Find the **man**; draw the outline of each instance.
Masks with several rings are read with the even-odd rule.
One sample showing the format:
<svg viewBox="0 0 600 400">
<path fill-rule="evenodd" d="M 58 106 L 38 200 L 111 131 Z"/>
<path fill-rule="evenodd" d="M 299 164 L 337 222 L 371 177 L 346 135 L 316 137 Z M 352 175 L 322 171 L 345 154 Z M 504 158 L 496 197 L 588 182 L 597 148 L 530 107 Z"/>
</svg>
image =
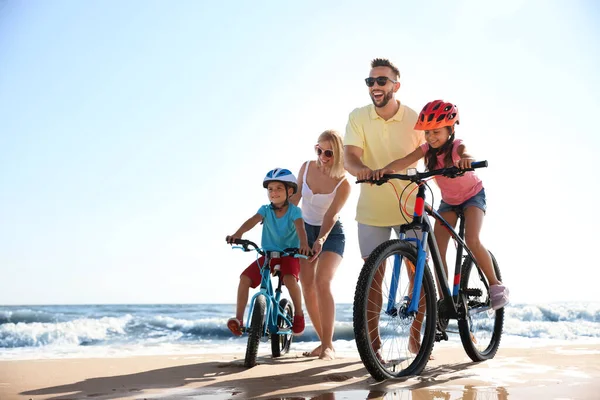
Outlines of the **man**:
<svg viewBox="0 0 600 400">
<path fill-rule="evenodd" d="M 373 104 L 355 109 L 350 113 L 344 140 L 344 164 L 347 171 L 359 180 L 371 178 L 374 170 L 381 169 L 389 163 L 410 154 L 425 141 L 423 132 L 414 130 L 418 116 L 416 112 L 396 99 L 396 95 L 401 85 L 399 81 L 400 75 L 398 68 L 386 59 L 372 59 L 369 77 L 365 80 Z M 406 210 L 410 215 L 402 215 L 394 189 L 390 184 L 378 185 L 362 184 L 357 207 L 358 236 L 361 255 L 364 261 L 378 245 L 390 239 L 392 228 L 398 232 L 399 226 L 411 220 L 414 202 L 414 194 L 408 199 L 410 190 L 402 191 L 408 183 L 400 180 L 391 180 L 398 194 L 402 193 L 402 204 L 406 204 Z M 378 357 L 380 345 L 377 331 L 378 319 L 369 318 L 369 332 L 374 332 L 371 337 L 374 349 Z M 374 312 L 378 315 L 381 308 L 381 294 L 369 293 L 369 313 Z M 377 274 L 376 280 L 382 280 L 382 274 Z M 415 162 L 411 167 L 417 167 Z"/>
</svg>

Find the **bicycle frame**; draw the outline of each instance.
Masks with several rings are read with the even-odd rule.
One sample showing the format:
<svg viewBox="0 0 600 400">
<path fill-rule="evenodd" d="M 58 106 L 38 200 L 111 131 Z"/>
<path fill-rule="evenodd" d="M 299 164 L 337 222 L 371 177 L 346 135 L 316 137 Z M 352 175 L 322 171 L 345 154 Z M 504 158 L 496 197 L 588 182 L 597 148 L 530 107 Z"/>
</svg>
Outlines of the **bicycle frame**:
<svg viewBox="0 0 600 400">
<path fill-rule="evenodd" d="M 417 264 L 415 268 L 413 291 L 410 299 L 419 299 L 421 294 L 422 282 L 427 254 L 425 243 L 429 246 L 435 274 L 442 293 L 444 294 L 440 308 L 440 318 L 456 319 L 464 317 L 463 310 L 459 308 L 459 293 L 463 255 L 463 250 L 470 256 L 477 268 L 478 274 L 482 273 L 472 253 L 464 241 L 464 232 L 465 226 L 464 215 L 459 215 L 460 224 L 458 234 L 450 224 L 425 201 L 425 186 L 420 180 L 415 182 L 419 184 L 412 223 L 400 225 L 400 239 L 416 243 L 417 253 Z M 452 238 L 458 243 L 452 292 L 449 283 L 435 237 L 432 233 L 430 220 L 423 215 L 429 215 L 442 224 L 449 232 Z M 390 291 L 386 312 L 395 312 L 395 298 L 400 271 L 401 261 L 401 256 L 395 255 L 394 266 Z M 413 316 L 417 313 L 419 302 L 411 300 L 406 313 Z M 422 230 L 422 238 L 406 238 L 406 232 L 412 229 Z M 482 309 L 477 312 L 486 311 Z"/>
<path fill-rule="evenodd" d="M 257 265 L 261 270 L 261 282 L 259 291 L 251 297 L 250 306 L 248 312 L 247 321 L 251 321 L 251 318 L 254 306 L 254 301 L 257 296 L 263 295 L 268 300 L 266 303 L 266 317 L 265 324 L 263 328 L 263 336 L 266 336 L 268 327 L 270 333 L 282 334 L 286 335 L 291 333 L 291 329 L 286 329 L 279 331 L 277 320 L 279 316 L 285 319 L 289 326 L 292 326 L 292 321 L 289 320 L 279 305 L 281 297 L 281 289 L 282 283 L 279 271 L 276 272 L 276 276 L 279 278 L 277 287 L 274 291 L 270 275 L 270 263 L 273 258 L 278 258 L 281 253 L 275 252 L 265 251 L 265 261 L 263 266 Z M 278 257 L 273 257 L 274 254 Z M 249 325 L 246 330 L 250 328 Z"/>
</svg>

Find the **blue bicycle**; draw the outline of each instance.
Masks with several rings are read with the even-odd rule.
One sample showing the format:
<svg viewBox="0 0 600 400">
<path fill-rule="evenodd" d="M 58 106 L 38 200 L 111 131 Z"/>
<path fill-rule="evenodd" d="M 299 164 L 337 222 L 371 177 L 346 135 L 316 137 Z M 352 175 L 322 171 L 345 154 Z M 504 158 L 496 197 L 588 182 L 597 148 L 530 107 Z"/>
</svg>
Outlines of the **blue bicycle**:
<svg viewBox="0 0 600 400">
<path fill-rule="evenodd" d="M 289 248 L 281 252 L 263 250 L 251 240 L 236 239 L 233 244 L 239 245 L 231 247 L 241 249 L 245 251 L 255 251 L 266 259 L 261 267 L 261 281 L 259 291 L 251 297 L 247 321 L 251 321 L 249 326 L 242 328 L 242 332 L 248 333 L 248 339 L 244 366 L 249 367 L 255 366 L 260 339 L 271 340 L 272 357 L 280 357 L 289 351 L 293 339 L 292 327 L 294 316 L 294 306 L 287 298 L 281 298 L 282 281 L 279 271 L 279 265 L 274 266 L 274 275 L 279 278 L 275 291 L 272 284 L 270 264 L 272 259 L 288 256 L 298 258 L 309 258 L 299 253 L 298 248 Z"/>
</svg>

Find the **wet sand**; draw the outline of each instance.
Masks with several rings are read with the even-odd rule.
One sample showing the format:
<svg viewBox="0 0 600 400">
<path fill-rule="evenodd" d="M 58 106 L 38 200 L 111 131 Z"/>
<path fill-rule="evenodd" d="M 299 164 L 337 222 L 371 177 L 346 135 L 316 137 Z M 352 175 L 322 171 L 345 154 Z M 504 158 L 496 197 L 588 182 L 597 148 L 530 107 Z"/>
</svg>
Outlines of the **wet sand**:
<svg viewBox="0 0 600 400">
<path fill-rule="evenodd" d="M 117 358 L 0 361 L 0 400 L 19 399 L 146 399 L 154 398 L 239 399 L 375 399 L 600 399 L 600 344 L 574 344 L 529 348 L 501 348 L 494 359 L 480 363 L 471 362 L 460 347 L 435 346 L 434 357 L 420 376 L 377 382 L 367 373 L 357 354 L 344 354 L 333 361 L 325 361 L 301 356 L 301 352 L 294 352 L 278 359 L 259 353 L 258 365 L 250 369 L 243 368 L 243 354 L 172 356 L 152 356 Z"/>
</svg>

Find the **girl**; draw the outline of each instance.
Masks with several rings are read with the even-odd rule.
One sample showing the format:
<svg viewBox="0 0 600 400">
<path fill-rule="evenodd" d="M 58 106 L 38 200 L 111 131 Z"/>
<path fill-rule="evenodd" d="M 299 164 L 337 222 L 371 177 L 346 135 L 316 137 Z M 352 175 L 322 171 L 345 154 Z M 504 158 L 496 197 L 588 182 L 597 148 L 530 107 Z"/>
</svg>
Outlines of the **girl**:
<svg viewBox="0 0 600 400">
<path fill-rule="evenodd" d="M 466 242 L 489 281 L 492 306 L 494 310 L 501 308 L 509 302 L 509 291 L 496 277 L 490 255 L 481 242 L 479 237 L 486 209 L 486 199 L 482 182 L 473 171 L 469 171 L 454 179 L 436 175 L 435 179 L 440 189 L 442 197 L 438 212 L 454 228 L 458 219 L 457 212 L 463 211 L 465 218 L 465 236 Z M 455 125 L 459 124 L 459 114 L 456 105 L 438 99 L 425 105 L 418 118 L 415 129 L 425 131 L 425 138 L 427 142 L 405 157 L 392 162 L 385 167 L 374 172 L 374 178 L 378 179 L 383 175 L 403 170 L 425 156 L 426 169 L 431 170 L 453 166 L 463 169 L 470 168 L 473 158 L 467 152 L 462 140 L 455 138 Z M 434 231 L 447 275 L 446 255 L 450 234 L 440 223 L 436 221 Z"/>
</svg>

